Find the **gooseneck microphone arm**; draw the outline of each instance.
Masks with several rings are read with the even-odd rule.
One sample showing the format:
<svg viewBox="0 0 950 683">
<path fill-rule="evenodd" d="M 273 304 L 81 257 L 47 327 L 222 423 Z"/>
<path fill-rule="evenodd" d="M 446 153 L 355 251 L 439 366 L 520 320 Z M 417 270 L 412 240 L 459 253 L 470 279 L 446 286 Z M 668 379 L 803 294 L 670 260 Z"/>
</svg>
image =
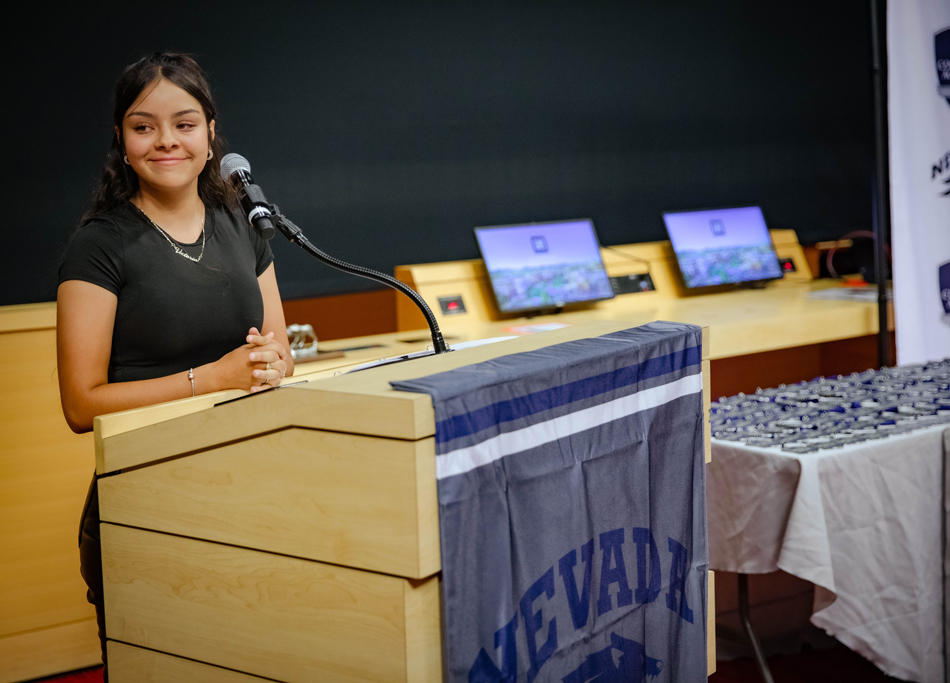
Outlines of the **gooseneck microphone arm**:
<svg viewBox="0 0 950 683">
<path fill-rule="evenodd" d="M 232 153 L 222 158 L 220 167 L 222 178 L 233 186 L 238 195 L 247 218 L 263 239 L 270 239 L 274 233 L 274 226 L 292 242 L 323 263 L 338 270 L 379 282 L 397 290 L 412 299 L 423 314 L 429 327 L 435 355 L 451 351 L 444 340 L 432 311 L 420 295 L 407 285 L 388 275 L 371 269 L 351 264 L 330 256 L 313 245 L 303 234 L 300 228 L 280 213 L 278 207 L 267 202 L 260 188 L 254 184 L 250 172 L 250 166 L 245 157 Z"/>
<path fill-rule="evenodd" d="M 273 220 L 278 230 L 290 241 L 326 265 L 341 271 L 366 278 L 386 285 L 408 296 L 423 313 L 429 327 L 435 354 L 451 351 L 445 342 L 433 313 L 422 297 L 413 289 L 395 278 L 375 270 L 351 264 L 335 258 L 318 249 L 305 237 L 300 228 L 280 213 L 278 207 L 270 205 Z"/>
</svg>

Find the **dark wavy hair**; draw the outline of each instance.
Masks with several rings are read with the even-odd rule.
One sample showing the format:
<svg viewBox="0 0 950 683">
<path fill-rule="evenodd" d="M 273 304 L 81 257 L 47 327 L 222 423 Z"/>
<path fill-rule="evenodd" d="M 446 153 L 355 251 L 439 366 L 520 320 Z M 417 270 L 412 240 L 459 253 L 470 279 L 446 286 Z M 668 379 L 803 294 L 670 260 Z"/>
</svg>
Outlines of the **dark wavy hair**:
<svg viewBox="0 0 950 683">
<path fill-rule="evenodd" d="M 122 137 L 124 115 L 145 89 L 158 80 L 164 78 L 184 90 L 201 104 L 208 124 L 216 119 L 217 113 L 208 82 L 201 68 L 190 55 L 157 51 L 126 67 L 123 71 L 116 85 L 113 113 L 113 122 L 120 135 L 111 134 L 111 144 L 101 179 L 90 206 L 83 216 L 81 224 L 98 214 L 106 213 L 136 194 L 139 188 L 138 176 L 131 167 L 124 162 L 125 149 Z M 233 189 L 221 179 L 216 163 L 207 163 L 198 178 L 198 193 L 204 204 L 214 207 L 234 208 L 238 202 Z M 225 144 L 219 133 L 212 141 L 209 129 L 209 144 L 216 160 L 224 156 Z"/>
</svg>

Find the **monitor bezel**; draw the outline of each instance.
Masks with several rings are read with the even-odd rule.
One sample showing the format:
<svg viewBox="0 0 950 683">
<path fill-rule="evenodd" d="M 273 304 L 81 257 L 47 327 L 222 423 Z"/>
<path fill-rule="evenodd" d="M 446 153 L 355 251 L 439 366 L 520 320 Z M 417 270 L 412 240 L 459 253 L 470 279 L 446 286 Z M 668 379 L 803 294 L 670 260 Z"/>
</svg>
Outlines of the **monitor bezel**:
<svg viewBox="0 0 950 683">
<path fill-rule="evenodd" d="M 690 209 L 668 210 L 662 211 L 660 219 L 667 236 L 673 256 L 673 260 L 679 284 L 684 292 L 690 294 L 699 294 L 712 293 L 759 288 L 771 282 L 783 280 L 784 274 L 771 232 L 765 211 L 761 205 L 753 204 L 739 204 L 741 205 L 718 206 Z M 747 208 L 758 208 L 762 216 L 769 242 L 779 264 L 779 275 L 775 277 L 768 277 L 752 280 L 744 280 L 740 282 L 697 286 L 692 287 L 687 284 L 680 265 L 679 255 L 676 251 L 665 217 L 669 214 L 695 213 L 709 211 L 720 211 Z"/>
<path fill-rule="evenodd" d="M 479 232 L 503 229 L 520 228 L 535 226 L 544 226 L 571 223 L 586 222 L 590 227 L 597 248 L 600 265 L 609 283 L 610 277 L 604 264 L 601 244 L 592 219 L 586 217 L 552 220 L 474 227 L 473 232 L 495 305 L 495 311 L 504 316 L 538 312 L 559 311 L 571 307 L 580 307 L 615 298 L 612 286 L 609 296 L 566 302 L 559 305 L 510 309 L 501 310 L 494 281 L 489 270 L 479 237 Z"/>
</svg>

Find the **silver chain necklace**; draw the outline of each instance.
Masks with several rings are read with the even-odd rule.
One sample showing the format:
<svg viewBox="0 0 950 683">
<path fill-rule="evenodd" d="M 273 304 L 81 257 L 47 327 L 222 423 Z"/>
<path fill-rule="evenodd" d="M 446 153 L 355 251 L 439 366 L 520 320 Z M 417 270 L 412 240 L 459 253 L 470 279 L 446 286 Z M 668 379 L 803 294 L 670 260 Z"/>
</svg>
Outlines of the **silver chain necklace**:
<svg viewBox="0 0 950 683">
<path fill-rule="evenodd" d="M 143 210 L 133 203 L 133 204 L 155 229 L 161 233 L 173 248 L 177 254 L 187 259 L 196 263 L 200 262 L 204 252 L 206 240 L 206 235 L 204 230 L 205 218 L 203 214 L 201 224 L 201 229 L 202 241 L 201 250 L 197 258 L 188 254 L 177 245 L 164 230 L 153 221 Z"/>
</svg>

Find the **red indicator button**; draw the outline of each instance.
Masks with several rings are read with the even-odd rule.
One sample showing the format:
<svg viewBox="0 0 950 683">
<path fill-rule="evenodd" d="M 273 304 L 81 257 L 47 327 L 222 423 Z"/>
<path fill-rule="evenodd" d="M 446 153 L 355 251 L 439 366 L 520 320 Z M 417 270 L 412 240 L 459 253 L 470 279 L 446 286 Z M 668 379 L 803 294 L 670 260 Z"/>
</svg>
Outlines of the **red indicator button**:
<svg viewBox="0 0 950 683">
<path fill-rule="evenodd" d="M 466 313 L 466 308 L 463 300 L 460 295 L 452 295 L 454 296 L 439 297 L 438 300 L 443 315 L 461 315 Z"/>
</svg>

